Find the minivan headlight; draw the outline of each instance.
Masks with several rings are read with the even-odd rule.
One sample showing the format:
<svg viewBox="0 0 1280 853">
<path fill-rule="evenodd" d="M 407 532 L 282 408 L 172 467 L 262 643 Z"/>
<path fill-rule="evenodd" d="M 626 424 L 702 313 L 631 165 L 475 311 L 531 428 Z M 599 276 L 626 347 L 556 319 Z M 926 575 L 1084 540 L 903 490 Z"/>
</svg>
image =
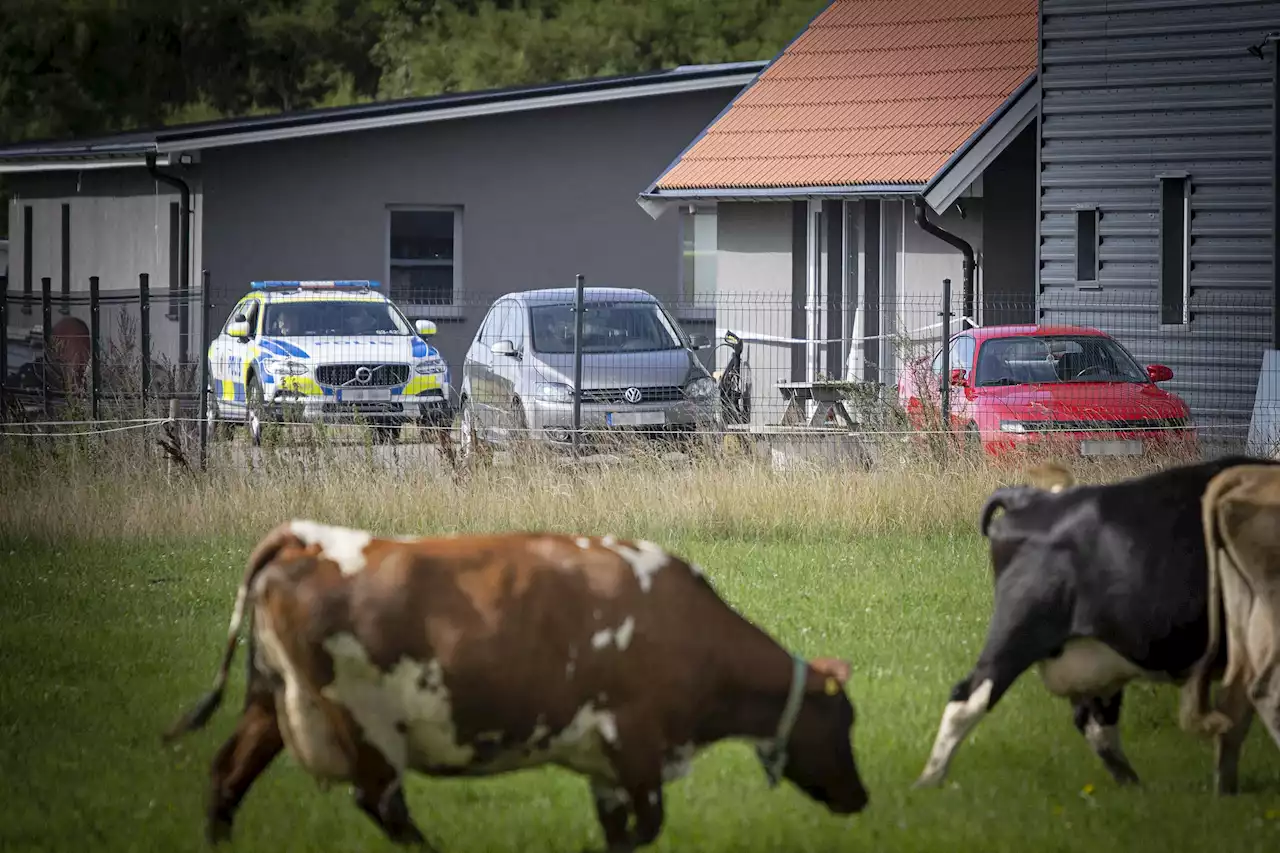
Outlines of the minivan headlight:
<svg viewBox="0 0 1280 853">
<path fill-rule="evenodd" d="M 286 358 L 269 358 L 263 360 L 263 365 L 268 374 L 280 376 L 299 376 L 306 375 L 308 371 L 308 365 L 304 362 Z"/>
<path fill-rule="evenodd" d="M 568 403 L 573 401 L 573 388 L 565 383 L 541 383 L 536 386 L 535 396 L 539 399 L 551 402 Z"/>
<path fill-rule="evenodd" d="M 716 394 L 716 384 L 710 377 L 701 377 L 689 383 L 685 390 L 686 395 L 692 399 L 703 400 L 710 398 Z"/>
</svg>

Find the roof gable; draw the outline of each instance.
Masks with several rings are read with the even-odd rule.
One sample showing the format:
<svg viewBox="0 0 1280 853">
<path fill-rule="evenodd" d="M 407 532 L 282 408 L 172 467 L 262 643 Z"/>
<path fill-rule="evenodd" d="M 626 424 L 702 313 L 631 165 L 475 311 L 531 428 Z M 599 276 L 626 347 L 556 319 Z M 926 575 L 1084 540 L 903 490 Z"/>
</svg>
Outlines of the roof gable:
<svg viewBox="0 0 1280 853">
<path fill-rule="evenodd" d="M 526 111 L 743 86 L 767 65 L 763 61 L 681 66 L 659 71 L 490 90 L 460 92 L 431 96 L 164 127 L 145 132 L 133 132 L 92 139 L 29 142 L 0 148 L 0 173 L 58 168 L 78 169 L 143 164 L 146 154 L 156 156 L 161 165 L 167 165 L 167 154 L 237 145 Z"/>
<path fill-rule="evenodd" d="M 728 190 L 790 188 L 880 187 L 923 188 L 1035 75 L 1038 58 L 1038 0 L 834 0 L 653 184 L 655 195 L 678 194 L 680 190 Z"/>
</svg>

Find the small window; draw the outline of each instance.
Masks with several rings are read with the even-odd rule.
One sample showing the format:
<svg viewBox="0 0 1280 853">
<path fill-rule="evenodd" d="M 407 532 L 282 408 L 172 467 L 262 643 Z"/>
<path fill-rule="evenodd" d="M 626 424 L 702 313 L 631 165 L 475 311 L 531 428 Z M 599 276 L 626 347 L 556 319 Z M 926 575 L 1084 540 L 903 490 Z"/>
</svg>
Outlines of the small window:
<svg viewBox="0 0 1280 853">
<path fill-rule="evenodd" d="M 1189 306 L 1190 284 L 1190 181 L 1185 175 L 1160 177 L 1160 256 L 1159 267 L 1161 312 L 1161 323 L 1165 325 L 1187 325 L 1190 320 Z"/>
<path fill-rule="evenodd" d="M 458 302 L 457 238 L 460 217 L 458 211 L 450 209 L 390 210 L 389 258 L 390 296 L 396 302 L 429 305 L 454 305 Z"/>
<path fill-rule="evenodd" d="M 1098 279 L 1099 261 L 1098 209 L 1076 210 L 1076 246 L 1075 250 L 1076 266 L 1076 281 L 1082 283 L 1096 283 Z"/>
<path fill-rule="evenodd" d="M 708 304 L 716 292 L 717 280 L 717 210 L 713 207 L 696 207 L 692 210 L 687 206 L 681 208 L 680 223 L 682 246 L 682 257 L 683 299 L 689 304 Z"/>
</svg>

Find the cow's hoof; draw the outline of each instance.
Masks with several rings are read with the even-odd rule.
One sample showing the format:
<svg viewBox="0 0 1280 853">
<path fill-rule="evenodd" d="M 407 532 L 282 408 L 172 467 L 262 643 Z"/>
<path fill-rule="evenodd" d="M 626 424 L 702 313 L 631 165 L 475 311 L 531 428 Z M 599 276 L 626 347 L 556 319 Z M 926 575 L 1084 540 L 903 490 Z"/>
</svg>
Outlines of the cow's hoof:
<svg viewBox="0 0 1280 853">
<path fill-rule="evenodd" d="M 411 824 L 398 828 L 393 832 L 388 833 L 390 840 L 396 845 L 411 847 L 417 847 L 427 850 L 433 849 L 423 834 L 415 825 Z"/>
<path fill-rule="evenodd" d="M 912 790 L 936 788 L 940 787 L 944 779 L 943 774 L 924 772 L 911 786 Z"/>
<path fill-rule="evenodd" d="M 231 821 L 224 818 L 211 818 L 206 825 L 205 835 L 207 844 L 213 846 L 230 841 L 232 825 Z"/>
</svg>

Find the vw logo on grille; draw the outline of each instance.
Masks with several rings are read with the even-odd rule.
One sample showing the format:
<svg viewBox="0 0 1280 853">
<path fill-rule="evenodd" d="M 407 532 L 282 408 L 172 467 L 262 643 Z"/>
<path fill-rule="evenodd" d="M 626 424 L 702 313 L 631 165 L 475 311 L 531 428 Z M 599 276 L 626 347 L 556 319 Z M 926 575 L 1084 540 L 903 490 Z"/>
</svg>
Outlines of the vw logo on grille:
<svg viewBox="0 0 1280 853">
<path fill-rule="evenodd" d="M 629 387 L 624 392 L 623 396 L 625 401 L 634 404 L 641 402 L 641 391 L 635 387 Z"/>
<path fill-rule="evenodd" d="M 355 379 L 362 384 L 368 383 L 372 377 L 372 372 L 369 367 L 362 365 L 355 370 Z"/>
</svg>

